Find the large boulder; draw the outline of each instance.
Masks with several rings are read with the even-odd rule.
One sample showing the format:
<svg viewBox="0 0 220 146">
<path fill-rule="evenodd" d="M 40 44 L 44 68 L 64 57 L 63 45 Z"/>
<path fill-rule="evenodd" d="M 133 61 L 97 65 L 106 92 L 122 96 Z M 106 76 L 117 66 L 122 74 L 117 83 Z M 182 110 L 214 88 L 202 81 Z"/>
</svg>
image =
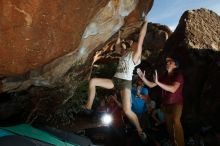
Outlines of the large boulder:
<svg viewBox="0 0 220 146">
<path fill-rule="evenodd" d="M 124 29 L 131 28 L 127 35 L 139 29 L 141 25 L 140 19 L 143 13 L 147 14 L 152 6 L 154 0 L 117 0 L 99 1 L 95 0 L 89 1 L 65 0 L 44 2 L 39 0 L 29 2 L 19 1 L 0 1 L 3 12 L 0 23 L 1 28 L 0 36 L 5 36 L 0 39 L 0 64 L 1 80 L 0 85 L 2 94 L 4 97 L 1 104 L 5 107 L 9 106 L 13 107 L 9 115 L 6 108 L 1 108 L 1 121 L 6 120 L 14 115 L 17 115 L 27 122 L 31 122 L 42 115 L 45 119 L 49 118 L 48 113 L 53 113 L 59 109 L 61 105 L 65 104 L 69 99 L 73 99 L 78 92 L 76 91 L 83 81 L 87 80 L 90 74 L 95 54 L 98 50 L 102 49 L 104 45 L 116 37 L 118 30 L 123 26 Z M 21 103 L 22 106 L 12 106 L 16 103 Z"/>
<path fill-rule="evenodd" d="M 108 3 L 108 0 L 97 1 L 97 0 L 86 1 L 68 0 L 47 1 L 37 0 L 32 1 L 16 0 L 0 0 L 0 6 L 1 10 L 0 17 L 0 25 L 1 29 L 0 36 L 1 37 L 0 42 L 0 77 L 6 77 L 10 76 L 21 75 L 29 71 L 40 67 L 48 63 L 57 58 L 75 50 L 79 44 L 86 26 L 94 16 L 98 12 Z"/>
<path fill-rule="evenodd" d="M 56 86 L 58 81 L 64 82 L 63 78 L 66 74 L 69 71 L 74 73 L 72 77 L 78 79 L 78 76 L 84 73 L 84 77 L 89 74 L 94 54 L 97 50 L 125 24 L 125 25 L 129 26 L 139 21 L 142 14 L 149 11 L 153 2 L 152 0 L 145 1 L 131 0 L 123 0 L 119 1 L 111 0 L 111 1 L 99 3 L 96 1 L 90 1 L 86 9 L 84 7 L 87 3 L 75 1 L 60 1 L 55 4 L 52 2 L 47 2 L 51 8 L 52 14 L 50 13 L 50 9 L 47 8 L 45 3 L 37 3 L 40 11 L 36 10 L 36 13 L 41 12 L 36 16 L 40 17 L 36 24 L 32 23 L 21 27 L 20 33 L 25 33 L 26 37 L 16 37 L 18 40 L 8 43 L 12 40 L 8 38 L 11 34 L 15 35 L 19 34 L 12 29 L 5 29 L 5 32 L 10 31 L 12 32 L 4 34 L 5 38 L 1 46 L 9 46 L 7 47 L 3 47 L 1 51 L 3 55 L 0 60 L 3 67 L 2 66 L 1 76 L 7 76 L 2 79 L 2 86 L 1 91 L 6 92 L 21 91 L 26 89 L 32 85 L 37 86 L 52 87 Z M 53 19 L 49 21 L 51 16 L 60 14 L 60 19 Z M 33 47 L 36 44 L 38 44 L 38 49 L 32 49 L 35 51 L 29 51 L 29 47 Z M 26 34 L 26 29 L 35 30 L 34 32 Z M 22 2 L 17 2 L 21 5 L 30 6 Z M 11 45 L 17 48 L 10 52 L 11 49 Z M 2 7 L 10 8 L 7 3 Z M 10 19 L 18 24 L 17 19 Z M 83 25 L 75 21 L 77 20 L 82 21 Z M 11 62 L 15 62 L 9 65 L 5 62 Z M 22 12 L 26 13 L 26 6 Z M 44 16 L 44 9 L 48 15 Z M 22 74 L 19 76 L 11 77 L 17 74 Z M 65 24 L 61 18 L 66 19 Z M 72 12 L 75 7 L 76 12 Z M 64 27 L 67 31 L 62 31 Z M 21 39 L 28 39 L 25 41 L 19 39 Z M 55 39 L 48 38 L 46 37 L 52 37 Z M 12 7 L 16 7 L 15 3 Z M 26 18 L 22 21 L 26 22 Z M 33 68 L 33 64 L 37 66 Z M 13 26 L 9 27 L 7 28 L 13 28 Z M 12 44 L 10 45 L 3 45 L 5 44 Z M 24 53 L 26 51 L 30 54 Z M 64 79 L 68 82 L 70 80 Z M 38 35 L 39 32 L 42 35 Z"/>
</svg>

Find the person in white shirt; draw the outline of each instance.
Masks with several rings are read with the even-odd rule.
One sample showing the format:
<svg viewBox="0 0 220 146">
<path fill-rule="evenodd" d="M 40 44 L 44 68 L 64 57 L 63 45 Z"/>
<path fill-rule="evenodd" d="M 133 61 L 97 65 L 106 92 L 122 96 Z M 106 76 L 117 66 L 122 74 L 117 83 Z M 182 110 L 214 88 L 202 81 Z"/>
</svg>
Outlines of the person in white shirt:
<svg viewBox="0 0 220 146">
<path fill-rule="evenodd" d="M 142 140 L 146 139 L 146 135 L 143 131 L 136 115 L 131 109 L 131 100 L 130 102 L 131 93 L 132 81 L 133 71 L 136 66 L 140 64 L 141 60 L 142 48 L 143 42 L 146 34 L 147 28 L 147 20 L 145 16 L 145 20 L 140 32 L 137 45 L 132 45 L 131 47 L 130 43 L 126 42 L 121 42 L 120 40 L 120 35 L 116 43 L 115 50 L 116 52 L 121 54 L 121 55 L 117 69 L 117 70 L 113 78 L 114 79 L 100 78 L 92 78 L 89 83 L 89 85 L 88 98 L 86 104 L 81 108 L 86 111 L 90 111 L 92 107 L 96 92 L 96 88 L 97 86 L 102 87 L 107 89 L 111 89 L 115 88 L 115 89 L 120 91 L 122 103 L 122 107 L 125 113 L 129 120 L 133 123 L 136 128 L 138 133 Z"/>
</svg>

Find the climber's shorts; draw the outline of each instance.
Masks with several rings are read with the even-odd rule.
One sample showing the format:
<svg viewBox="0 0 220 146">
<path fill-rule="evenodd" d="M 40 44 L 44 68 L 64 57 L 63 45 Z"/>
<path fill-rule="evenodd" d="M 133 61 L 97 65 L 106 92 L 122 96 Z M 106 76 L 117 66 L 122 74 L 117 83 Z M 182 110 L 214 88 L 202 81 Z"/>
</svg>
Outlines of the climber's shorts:
<svg viewBox="0 0 220 146">
<path fill-rule="evenodd" d="M 113 77 L 113 80 L 112 78 L 114 85 L 114 86 L 116 90 L 120 90 L 126 88 L 131 89 L 132 87 L 132 81 L 130 80 L 118 79 L 120 78 Z"/>
</svg>

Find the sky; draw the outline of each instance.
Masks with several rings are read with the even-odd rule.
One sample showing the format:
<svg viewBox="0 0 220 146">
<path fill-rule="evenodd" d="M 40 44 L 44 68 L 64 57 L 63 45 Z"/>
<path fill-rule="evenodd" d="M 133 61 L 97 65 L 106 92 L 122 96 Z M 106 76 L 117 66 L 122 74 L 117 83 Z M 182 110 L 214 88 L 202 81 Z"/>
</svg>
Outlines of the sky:
<svg viewBox="0 0 220 146">
<path fill-rule="evenodd" d="M 179 20 L 183 13 L 187 10 L 191 10 L 195 9 L 204 8 L 211 10 L 218 14 L 220 17 L 220 0 L 154 0 L 154 3 L 152 8 L 148 15 L 148 20 L 151 22 L 155 23 L 159 23 L 163 25 L 167 25 L 173 32 L 178 24 Z"/>
</svg>

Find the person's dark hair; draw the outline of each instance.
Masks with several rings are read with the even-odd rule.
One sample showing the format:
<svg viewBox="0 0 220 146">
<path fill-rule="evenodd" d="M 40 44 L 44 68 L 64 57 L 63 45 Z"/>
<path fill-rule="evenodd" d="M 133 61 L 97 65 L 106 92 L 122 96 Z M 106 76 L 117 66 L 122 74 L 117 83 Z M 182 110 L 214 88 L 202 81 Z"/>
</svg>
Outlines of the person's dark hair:
<svg viewBox="0 0 220 146">
<path fill-rule="evenodd" d="M 131 40 L 134 42 L 138 42 L 139 37 L 139 33 L 133 33 L 129 35 L 126 39 Z"/>
<path fill-rule="evenodd" d="M 121 42 L 121 47 L 123 48 L 122 44 L 124 44 L 126 46 L 126 50 L 131 48 L 130 44 L 126 41 L 122 41 L 124 42 Z"/>
<path fill-rule="evenodd" d="M 179 68 L 180 67 L 180 63 L 178 58 L 174 56 L 168 56 L 165 58 L 171 58 L 174 62 L 176 66 L 176 68 Z"/>
</svg>

